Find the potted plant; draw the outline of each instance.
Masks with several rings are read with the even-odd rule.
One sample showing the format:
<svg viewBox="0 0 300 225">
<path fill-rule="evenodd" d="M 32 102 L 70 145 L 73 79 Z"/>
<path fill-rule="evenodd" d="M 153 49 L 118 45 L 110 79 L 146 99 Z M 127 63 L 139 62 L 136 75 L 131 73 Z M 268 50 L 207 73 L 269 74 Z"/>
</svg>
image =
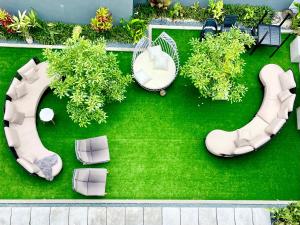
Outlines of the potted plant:
<svg viewBox="0 0 300 225">
<path fill-rule="evenodd" d="M 24 36 L 25 39 L 28 44 L 32 44 L 33 43 L 33 39 L 31 35 L 30 34 L 30 28 L 34 28 L 39 27 L 41 28 L 41 26 L 38 21 L 37 15 L 34 10 L 31 10 L 27 16 L 26 14 L 26 10 L 22 12 L 18 11 L 18 16 L 13 16 L 13 20 L 12 24 L 9 25 L 9 29 L 10 28 L 16 32 L 19 33 Z"/>
</svg>

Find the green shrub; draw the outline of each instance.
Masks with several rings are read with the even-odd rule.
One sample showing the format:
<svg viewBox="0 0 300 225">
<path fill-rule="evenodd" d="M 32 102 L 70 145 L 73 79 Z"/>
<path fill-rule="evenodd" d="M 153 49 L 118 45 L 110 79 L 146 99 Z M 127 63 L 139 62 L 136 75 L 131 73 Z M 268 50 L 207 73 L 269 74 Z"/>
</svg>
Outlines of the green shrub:
<svg viewBox="0 0 300 225">
<path fill-rule="evenodd" d="M 93 18 L 92 18 L 90 23 L 93 30 L 100 32 L 111 30 L 113 26 L 113 20 L 112 15 L 109 10 L 108 8 L 102 7 L 103 8 L 99 8 L 96 12 L 96 16 Z"/>
<path fill-rule="evenodd" d="M 295 202 L 291 203 L 285 207 L 281 208 L 275 208 L 271 209 L 272 214 L 272 218 L 275 220 L 274 225 L 300 225 L 300 202 Z"/>
<path fill-rule="evenodd" d="M 96 122 L 100 124 L 106 121 L 107 116 L 103 108 L 108 103 L 116 101 L 121 102 L 125 97 L 126 88 L 131 81 L 131 76 L 122 74 L 118 64 L 117 58 L 115 54 L 106 52 L 105 47 L 105 40 L 101 38 L 94 42 L 80 37 L 81 28 L 75 27 L 72 37 L 66 41 L 66 48 L 59 50 L 44 49 L 44 55 L 49 63 L 49 67 L 48 71 L 49 75 L 52 79 L 50 86 L 56 96 L 68 99 L 67 106 L 67 112 L 72 120 L 81 127 L 87 127 L 92 122 Z"/>
<path fill-rule="evenodd" d="M 245 46 L 249 47 L 254 43 L 254 39 L 250 35 L 243 33 L 237 29 L 231 29 L 230 31 L 221 33 L 217 36 L 208 35 L 205 40 L 201 41 L 194 39 L 191 42 L 191 48 L 192 54 L 182 69 L 181 75 L 190 79 L 195 86 L 199 91 L 201 96 L 205 98 L 210 98 L 213 100 L 224 100 L 232 102 L 240 102 L 247 91 L 247 87 L 241 83 L 243 72 L 244 60 L 240 57 L 245 51 Z"/>
<path fill-rule="evenodd" d="M 145 34 L 147 27 L 147 23 L 145 20 L 137 19 L 133 19 L 128 21 L 122 20 L 121 19 L 121 23 L 125 29 L 126 29 L 130 36 L 133 40 L 133 43 L 137 43 Z"/>
<path fill-rule="evenodd" d="M 208 12 L 212 15 L 211 16 L 217 20 L 220 20 L 222 18 L 223 14 L 223 9 L 224 5 L 223 0 L 209 0 L 208 8 Z"/>
<path fill-rule="evenodd" d="M 182 19 L 183 18 L 185 13 L 185 9 L 181 3 L 177 2 L 178 3 L 175 3 L 169 13 L 170 13 L 170 17 L 173 19 L 178 18 Z"/>
<path fill-rule="evenodd" d="M 228 15 L 233 14 L 238 16 L 238 18 L 239 22 L 243 24 L 245 26 L 251 27 L 255 27 L 267 10 L 268 14 L 264 20 L 263 22 L 267 24 L 271 23 L 274 12 L 271 7 L 265 6 L 261 6 L 241 5 L 234 5 L 236 4 L 230 5 L 226 5 L 225 3 L 224 7 L 224 11 L 225 15 Z"/>
</svg>

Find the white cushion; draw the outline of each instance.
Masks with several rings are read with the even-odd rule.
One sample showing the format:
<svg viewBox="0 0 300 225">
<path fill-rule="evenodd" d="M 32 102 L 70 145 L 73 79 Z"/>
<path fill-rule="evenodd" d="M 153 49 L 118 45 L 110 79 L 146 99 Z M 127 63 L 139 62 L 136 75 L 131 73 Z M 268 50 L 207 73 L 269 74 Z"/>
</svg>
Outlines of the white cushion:
<svg viewBox="0 0 300 225">
<path fill-rule="evenodd" d="M 163 55 L 160 56 L 155 58 L 154 61 L 154 69 L 159 70 L 163 70 L 168 71 L 169 65 L 169 63 L 168 58 Z"/>
<path fill-rule="evenodd" d="M 296 87 L 296 83 L 294 78 L 293 73 L 291 70 L 288 70 L 288 71 L 281 74 L 279 76 L 280 81 L 282 89 L 284 90 L 291 89 Z"/>
<path fill-rule="evenodd" d="M 250 145 L 254 148 L 256 149 L 260 147 L 264 144 L 270 140 L 270 136 L 269 136 L 266 134 L 262 134 L 257 136 L 251 140 L 250 141 Z"/>
<path fill-rule="evenodd" d="M 245 154 L 254 150 L 254 149 L 253 147 L 248 145 L 249 146 L 240 147 L 234 150 L 233 154 L 237 155 L 244 154 Z"/>
<path fill-rule="evenodd" d="M 15 89 L 17 85 L 19 85 L 21 82 L 16 78 L 14 78 L 6 94 L 14 100 L 18 98 L 17 96 L 16 89 Z"/>
<path fill-rule="evenodd" d="M 33 164 L 22 158 L 18 158 L 17 161 L 18 163 L 30 173 L 32 174 L 34 173 L 38 173 L 40 170 L 37 166 Z"/>
<path fill-rule="evenodd" d="M 239 139 L 235 140 L 235 143 L 236 147 L 242 147 L 250 145 L 249 141 L 245 139 Z"/>
<path fill-rule="evenodd" d="M 286 121 L 285 119 L 275 118 L 277 119 L 274 119 L 271 123 L 265 130 L 265 132 L 271 135 L 274 135 L 278 133 L 281 128 L 282 128 Z"/>
<path fill-rule="evenodd" d="M 11 123 L 22 124 L 24 120 L 25 116 L 25 114 L 17 111 L 12 102 L 11 102 L 7 100 L 5 104 L 5 109 L 4 120 L 11 122 Z"/>
<path fill-rule="evenodd" d="M 151 80 L 151 77 L 142 69 L 138 71 L 135 74 L 135 78 L 138 82 L 139 83 L 143 85 L 144 84 L 145 84 Z"/>
<path fill-rule="evenodd" d="M 147 50 L 149 54 L 149 56 L 151 60 L 155 60 L 155 59 L 160 57 L 162 54 L 162 50 L 160 45 L 156 45 L 158 46 L 148 47 Z"/>
<path fill-rule="evenodd" d="M 283 119 L 287 120 L 288 118 L 288 113 L 289 111 L 287 106 L 282 106 L 279 111 L 278 113 L 278 117 L 279 119 Z"/>
<path fill-rule="evenodd" d="M 293 108 L 296 96 L 297 95 L 293 94 L 292 95 L 283 102 L 282 101 L 281 107 L 285 108 L 289 108 L 288 109 L 289 112 L 293 111 Z"/>
<path fill-rule="evenodd" d="M 24 96 L 28 93 L 28 90 L 26 84 L 23 82 L 22 82 L 15 87 L 17 96 L 17 98 L 20 98 Z"/>
<path fill-rule="evenodd" d="M 20 145 L 20 140 L 17 133 L 15 129 L 9 127 L 5 127 L 4 130 L 5 130 L 5 134 L 9 147 L 13 147 L 18 148 Z"/>
<path fill-rule="evenodd" d="M 281 91 L 278 95 L 279 100 L 282 102 L 284 101 L 292 95 L 292 93 L 288 90 L 283 90 L 285 91 Z"/>
<path fill-rule="evenodd" d="M 35 68 L 32 68 L 27 71 L 22 74 L 24 75 L 21 75 L 24 79 L 30 83 L 32 83 L 38 79 L 39 78 Z"/>
<path fill-rule="evenodd" d="M 251 138 L 251 131 L 247 129 L 239 129 L 238 132 L 238 139 L 242 140 L 242 139 L 246 140 L 250 140 Z"/>
<path fill-rule="evenodd" d="M 38 71 L 37 65 L 33 59 L 30 60 L 24 65 L 19 69 L 18 70 L 17 72 L 23 77 L 23 74 L 29 70 L 33 68 L 37 71 L 36 72 Z"/>
</svg>

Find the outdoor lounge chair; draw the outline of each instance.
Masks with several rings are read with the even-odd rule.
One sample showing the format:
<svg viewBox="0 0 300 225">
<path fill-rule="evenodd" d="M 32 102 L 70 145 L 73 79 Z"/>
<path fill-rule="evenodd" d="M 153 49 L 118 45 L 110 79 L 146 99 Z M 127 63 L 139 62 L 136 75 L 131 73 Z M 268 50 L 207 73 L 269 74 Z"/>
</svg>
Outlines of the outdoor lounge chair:
<svg viewBox="0 0 300 225">
<path fill-rule="evenodd" d="M 83 195 L 88 196 L 102 196 L 106 195 L 105 188 L 106 190 L 106 183 L 107 173 L 108 173 L 107 169 L 97 168 L 85 168 L 83 169 L 75 169 L 73 173 L 73 190 Z"/>
<path fill-rule="evenodd" d="M 202 40 L 207 34 L 211 34 L 212 35 L 216 34 L 218 30 L 218 26 L 216 20 L 212 18 L 208 18 L 205 22 L 203 26 L 203 28 L 201 32 L 200 39 Z"/>
<path fill-rule="evenodd" d="M 102 137 L 98 137 L 80 140 L 76 140 L 75 143 L 75 150 L 77 158 L 80 161 L 84 164 L 89 164 L 104 163 L 110 161 L 110 157 L 108 143 L 107 136 L 100 136 Z"/>
<path fill-rule="evenodd" d="M 221 30 L 222 32 L 226 32 L 230 30 L 231 28 L 236 26 L 237 24 L 238 16 L 236 15 L 226 15 L 224 19 L 224 22 L 222 26 L 221 25 Z"/>
<path fill-rule="evenodd" d="M 264 18 L 267 16 L 268 12 L 266 12 L 259 22 L 256 29 L 256 34 L 258 38 L 255 45 L 250 53 L 250 55 L 252 55 L 260 45 L 273 46 L 277 48 L 271 53 L 270 58 L 276 53 L 279 49 L 288 39 L 291 35 L 290 33 L 282 42 L 281 35 L 281 27 L 284 23 L 290 16 L 289 14 L 287 15 L 279 25 L 274 25 L 260 24 L 262 23 Z"/>
</svg>

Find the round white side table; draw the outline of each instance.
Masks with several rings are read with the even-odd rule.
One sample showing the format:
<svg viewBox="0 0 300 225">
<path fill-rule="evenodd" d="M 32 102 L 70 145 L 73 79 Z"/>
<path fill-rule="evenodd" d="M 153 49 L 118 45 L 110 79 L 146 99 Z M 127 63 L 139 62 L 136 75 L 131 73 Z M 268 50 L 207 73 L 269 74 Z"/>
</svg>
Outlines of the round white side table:
<svg viewBox="0 0 300 225">
<path fill-rule="evenodd" d="M 55 124 L 53 120 L 54 116 L 54 111 L 52 109 L 48 108 L 44 108 L 40 111 L 39 116 L 40 120 L 44 122 L 50 122 L 50 121 L 54 124 Z"/>
</svg>

